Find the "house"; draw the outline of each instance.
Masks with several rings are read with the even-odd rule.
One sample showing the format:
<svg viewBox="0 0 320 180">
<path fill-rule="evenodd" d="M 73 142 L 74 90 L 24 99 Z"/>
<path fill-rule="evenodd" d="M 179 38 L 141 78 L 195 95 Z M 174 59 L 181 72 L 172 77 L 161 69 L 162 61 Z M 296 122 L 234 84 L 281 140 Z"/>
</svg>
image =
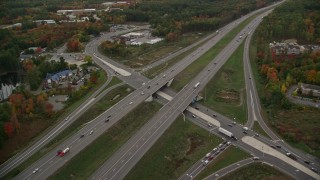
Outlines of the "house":
<svg viewBox="0 0 320 180">
<path fill-rule="evenodd" d="M 316 97 L 320 97 L 320 86 L 315 85 L 307 84 L 302 83 L 301 86 L 301 90 L 302 94 L 306 95 L 310 95 L 311 92 L 312 94 L 312 96 Z"/>
<path fill-rule="evenodd" d="M 286 54 L 289 55 L 299 55 L 301 53 L 300 50 L 300 46 L 298 45 L 290 44 L 287 46 L 287 50 Z"/>
<path fill-rule="evenodd" d="M 12 84 L 1 84 L 0 89 L 0 101 L 6 100 L 18 86 L 20 86 L 20 83 L 18 83 L 14 85 Z"/>
<path fill-rule="evenodd" d="M 70 70 L 65 70 L 54 74 L 48 73 L 47 74 L 46 79 L 43 85 L 44 88 L 51 88 L 54 86 L 52 85 L 56 85 L 58 84 L 62 81 L 64 81 L 67 77 L 72 76 L 72 71 Z"/>
<path fill-rule="evenodd" d="M 34 20 L 36 21 L 32 21 L 34 22 L 38 25 L 36 26 L 43 25 L 56 25 L 56 22 L 53 20 Z"/>
</svg>

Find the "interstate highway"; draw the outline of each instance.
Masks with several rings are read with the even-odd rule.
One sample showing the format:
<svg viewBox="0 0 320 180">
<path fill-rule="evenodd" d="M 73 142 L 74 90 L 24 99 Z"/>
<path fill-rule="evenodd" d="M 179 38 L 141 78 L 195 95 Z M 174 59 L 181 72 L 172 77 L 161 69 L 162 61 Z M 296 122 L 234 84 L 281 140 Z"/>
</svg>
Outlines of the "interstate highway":
<svg viewBox="0 0 320 180">
<path fill-rule="evenodd" d="M 253 21 L 229 43 L 215 59 L 187 85 L 169 102 L 163 106 L 161 110 L 123 146 L 97 171 L 92 175 L 91 179 L 122 179 L 139 160 L 144 154 L 156 141 L 178 116 L 180 113 L 184 111 L 204 86 L 217 72 L 239 45 L 237 42 L 239 35 L 246 33 L 247 28 L 253 25 L 255 26 L 260 22 L 256 21 Z M 200 86 L 194 89 L 194 85 L 198 82 L 200 82 Z M 264 13 L 257 18 L 260 20 L 264 16 L 268 13 Z"/>
<path fill-rule="evenodd" d="M 239 23 L 246 19 L 249 16 L 245 16 L 230 24 L 225 29 L 220 31 L 220 33 L 211 40 L 198 49 L 193 53 L 188 56 L 161 75 L 155 78 L 143 86 L 132 93 L 120 102 L 94 120 L 78 132 L 58 146 L 58 147 L 50 152 L 28 168 L 16 176 L 17 179 L 32 178 L 44 179 L 50 175 L 54 172 L 60 167 L 68 160 L 79 152 L 88 145 L 96 138 L 104 132 L 112 125 L 133 109 L 140 103 L 144 100 L 149 96 L 155 92 L 167 82 L 191 63 L 203 54 L 215 44 L 227 33 L 234 27 Z M 62 158 L 55 157 L 55 154 L 58 149 L 63 149 L 72 146 L 69 153 Z M 136 78 L 132 76 L 125 77 L 121 77 L 126 80 L 127 78 L 127 83 L 137 86 Z M 88 137 L 79 140 L 80 135 L 86 134 L 92 130 L 94 130 L 94 133 Z M 104 121 L 109 115 L 113 115 L 112 116 L 108 125 L 104 125 Z M 37 168 L 41 168 L 37 174 L 32 174 L 32 171 Z M 140 95 L 143 90 L 146 95 Z M 134 103 L 131 105 L 127 104 L 132 101 Z M 165 73 L 168 76 L 162 77 Z M 100 60 L 94 58 L 96 62 Z M 148 85 L 151 88 L 147 89 Z M 105 69 L 105 66 L 101 66 Z M 119 113 L 121 109 L 121 113 Z"/>
</svg>

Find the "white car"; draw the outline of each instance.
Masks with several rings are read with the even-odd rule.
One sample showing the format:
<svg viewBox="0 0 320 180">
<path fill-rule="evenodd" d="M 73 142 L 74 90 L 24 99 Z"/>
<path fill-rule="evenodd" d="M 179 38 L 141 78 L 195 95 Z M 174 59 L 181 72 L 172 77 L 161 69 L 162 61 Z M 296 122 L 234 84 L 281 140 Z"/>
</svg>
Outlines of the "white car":
<svg viewBox="0 0 320 180">
<path fill-rule="evenodd" d="M 39 168 L 37 168 L 33 171 L 33 175 L 34 174 L 39 171 Z"/>
<path fill-rule="evenodd" d="M 203 164 L 203 166 L 206 166 L 208 164 L 209 160 L 205 160 Z"/>
<path fill-rule="evenodd" d="M 93 130 L 91 130 L 89 134 L 91 134 L 89 135 L 93 134 Z"/>
<path fill-rule="evenodd" d="M 130 102 L 129 105 L 133 104 L 133 102 Z"/>
</svg>

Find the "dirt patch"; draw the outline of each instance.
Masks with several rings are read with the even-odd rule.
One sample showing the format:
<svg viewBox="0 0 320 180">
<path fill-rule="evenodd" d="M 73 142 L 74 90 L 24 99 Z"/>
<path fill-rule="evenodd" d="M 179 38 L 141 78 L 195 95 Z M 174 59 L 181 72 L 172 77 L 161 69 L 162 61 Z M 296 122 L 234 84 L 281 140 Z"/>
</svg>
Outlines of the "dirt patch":
<svg viewBox="0 0 320 180">
<path fill-rule="evenodd" d="M 203 144 L 203 141 L 200 139 L 192 135 L 189 135 L 188 140 L 188 141 L 190 145 L 189 144 L 189 149 L 187 150 L 186 155 L 189 155 L 195 152 L 197 147 L 198 147 Z"/>
<path fill-rule="evenodd" d="M 4 146 L 0 150 L 0 163 L 2 163 L 18 152 L 21 148 L 26 147 L 29 142 L 41 132 L 51 125 L 52 123 L 49 121 L 43 120 L 37 119 L 39 120 L 34 120 L 31 122 L 27 122 L 20 126 L 22 128 L 7 141 L 5 142 Z"/>
<path fill-rule="evenodd" d="M 231 83 L 232 82 L 231 78 L 234 73 L 234 70 L 232 69 L 224 69 L 221 74 L 222 78 L 225 82 Z"/>
<path fill-rule="evenodd" d="M 240 92 L 237 91 L 233 89 L 226 89 L 218 91 L 216 93 L 216 101 L 221 102 L 231 103 L 235 104 L 239 104 L 240 102 Z"/>
</svg>

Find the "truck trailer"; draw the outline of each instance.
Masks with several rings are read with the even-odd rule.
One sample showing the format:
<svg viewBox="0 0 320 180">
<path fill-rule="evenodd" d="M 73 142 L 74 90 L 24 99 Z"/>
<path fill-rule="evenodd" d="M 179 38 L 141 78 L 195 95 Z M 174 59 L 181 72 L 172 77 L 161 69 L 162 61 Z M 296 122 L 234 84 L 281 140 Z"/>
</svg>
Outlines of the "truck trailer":
<svg viewBox="0 0 320 180">
<path fill-rule="evenodd" d="M 231 138 L 235 138 L 234 137 L 233 133 L 230 132 L 225 129 L 220 127 L 218 130 L 219 132 Z"/>
<path fill-rule="evenodd" d="M 63 157 L 66 153 L 68 153 L 70 149 L 68 147 L 63 150 L 59 150 L 57 153 L 57 156 Z"/>
</svg>

